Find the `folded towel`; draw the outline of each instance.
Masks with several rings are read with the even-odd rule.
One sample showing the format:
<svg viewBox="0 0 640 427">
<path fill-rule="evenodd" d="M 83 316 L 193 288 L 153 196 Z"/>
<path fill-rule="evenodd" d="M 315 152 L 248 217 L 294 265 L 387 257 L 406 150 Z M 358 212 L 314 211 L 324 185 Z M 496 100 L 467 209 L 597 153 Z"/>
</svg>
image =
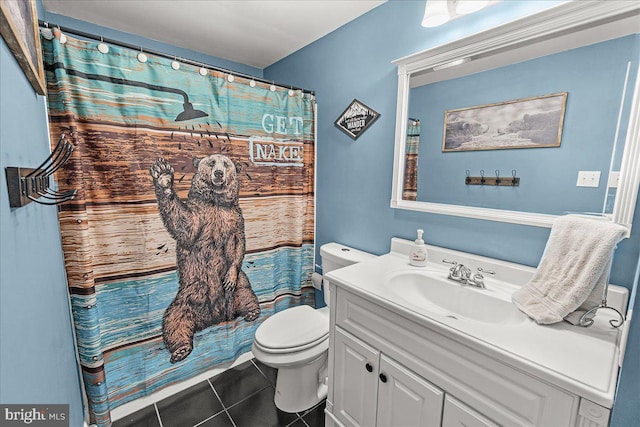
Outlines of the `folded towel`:
<svg viewBox="0 0 640 427">
<path fill-rule="evenodd" d="M 524 286 L 513 294 L 512 300 L 519 309 L 540 324 L 550 324 L 562 321 L 567 316 L 567 320 L 575 324 L 580 317 L 578 313 L 568 316 L 577 310 L 588 310 L 601 303 L 611 265 L 612 256 L 616 246 L 626 232 L 626 228 L 616 223 L 571 215 L 560 217 L 554 222 L 545 250 L 537 270 L 532 279 Z"/>
</svg>

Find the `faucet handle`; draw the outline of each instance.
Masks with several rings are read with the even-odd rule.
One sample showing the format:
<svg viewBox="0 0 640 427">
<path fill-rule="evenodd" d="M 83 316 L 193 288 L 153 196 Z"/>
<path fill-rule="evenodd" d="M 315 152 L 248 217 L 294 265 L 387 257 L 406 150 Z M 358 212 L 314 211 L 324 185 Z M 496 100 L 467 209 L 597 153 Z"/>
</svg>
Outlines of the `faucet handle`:
<svg viewBox="0 0 640 427">
<path fill-rule="evenodd" d="M 478 269 L 478 270 L 467 282 L 468 285 L 478 288 L 483 289 L 485 289 L 484 278 L 480 269 Z"/>
<path fill-rule="evenodd" d="M 448 264 L 454 265 L 454 266 L 458 264 L 458 262 L 456 261 L 451 261 L 444 259 L 442 259 L 442 262 Z"/>
<path fill-rule="evenodd" d="M 480 267 L 478 267 L 477 270 L 478 272 L 487 274 L 491 275 L 495 275 L 495 271 L 487 270 L 484 269 Z"/>
</svg>

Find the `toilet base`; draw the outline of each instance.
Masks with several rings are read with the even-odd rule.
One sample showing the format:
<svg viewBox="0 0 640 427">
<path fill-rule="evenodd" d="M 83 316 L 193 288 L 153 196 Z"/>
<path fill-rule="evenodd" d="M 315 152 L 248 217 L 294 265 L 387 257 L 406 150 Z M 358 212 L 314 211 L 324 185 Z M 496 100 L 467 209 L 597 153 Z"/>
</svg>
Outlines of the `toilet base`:
<svg viewBox="0 0 640 427">
<path fill-rule="evenodd" d="M 328 374 L 327 367 L 327 354 L 326 352 L 315 360 L 298 367 L 279 367 L 277 375 L 276 390 L 274 400 L 276 407 L 282 411 L 290 413 L 301 412 L 314 406 L 327 397 L 327 378 Z"/>
</svg>

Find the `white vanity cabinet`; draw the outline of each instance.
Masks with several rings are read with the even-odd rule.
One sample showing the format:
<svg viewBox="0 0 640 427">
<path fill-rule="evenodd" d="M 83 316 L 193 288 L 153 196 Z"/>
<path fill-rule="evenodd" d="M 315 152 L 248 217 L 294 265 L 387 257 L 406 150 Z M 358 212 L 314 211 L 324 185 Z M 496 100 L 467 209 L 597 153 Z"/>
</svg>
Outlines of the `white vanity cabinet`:
<svg viewBox="0 0 640 427">
<path fill-rule="evenodd" d="M 512 366 L 501 357 L 493 357 L 480 349 L 438 329 L 416 321 L 387 305 L 347 287 L 336 286 L 331 283 L 331 315 L 329 365 L 329 392 L 327 400 L 327 426 L 387 426 L 391 427 L 438 426 L 452 427 L 457 426 L 607 426 L 609 410 Z"/>
<path fill-rule="evenodd" d="M 444 392 L 340 328 L 338 326 L 335 330 L 335 353 L 334 377 L 336 381 L 334 399 L 334 413 L 345 426 L 407 426 L 424 427 L 440 425 L 444 396 Z"/>
</svg>

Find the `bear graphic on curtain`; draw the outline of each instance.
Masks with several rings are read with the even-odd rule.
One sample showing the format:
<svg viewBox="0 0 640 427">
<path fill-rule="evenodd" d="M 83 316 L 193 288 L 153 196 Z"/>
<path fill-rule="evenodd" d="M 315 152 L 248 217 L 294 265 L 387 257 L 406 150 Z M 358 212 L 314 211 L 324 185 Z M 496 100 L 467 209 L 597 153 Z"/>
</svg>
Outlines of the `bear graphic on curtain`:
<svg viewBox="0 0 640 427">
<path fill-rule="evenodd" d="M 193 349 L 193 337 L 196 332 L 221 322 L 243 316 L 246 321 L 253 321 L 259 317 L 260 307 L 256 296 L 245 273 L 241 269 L 246 247 L 244 221 L 239 204 L 239 183 L 237 177 L 238 167 L 226 156 L 218 154 L 201 159 L 193 159 L 196 169 L 186 203 L 182 201 L 173 189 L 174 169 L 164 158 L 157 159 L 150 170 L 153 180 L 161 219 L 170 235 L 176 240 L 176 252 L 179 286 L 176 296 L 164 313 L 162 326 L 164 343 L 171 354 L 170 363 L 175 363 L 187 357 Z"/>
</svg>

